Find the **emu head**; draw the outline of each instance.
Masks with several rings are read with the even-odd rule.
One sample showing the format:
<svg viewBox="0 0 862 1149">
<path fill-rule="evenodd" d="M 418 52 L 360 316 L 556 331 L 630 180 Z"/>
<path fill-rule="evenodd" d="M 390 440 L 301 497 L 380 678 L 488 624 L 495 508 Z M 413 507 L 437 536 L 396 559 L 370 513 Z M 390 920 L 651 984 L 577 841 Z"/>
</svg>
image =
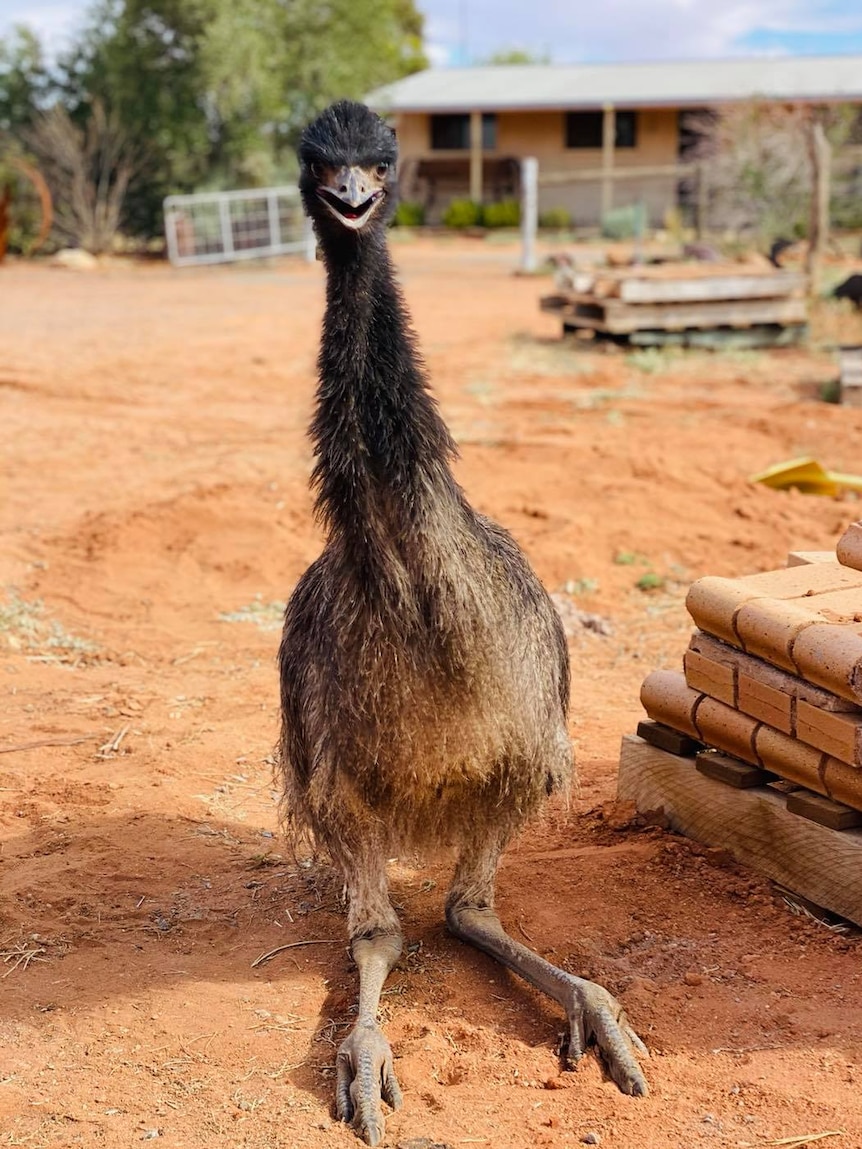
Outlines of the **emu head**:
<svg viewBox="0 0 862 1149">
<path fill-rule="evenodd" d="M 397 185 L 396 174 L 397 146 L 393 130 L 377 115 L 360 103 L 345 100 L 332 105 L 306 127 L 301 137 L 298 150 L 301 169 L 299 186 L 305 210 L 311 218 L 322 244 L 350 242 L 363 234 L 380 233 L 395 210 Z"/>
</svg>

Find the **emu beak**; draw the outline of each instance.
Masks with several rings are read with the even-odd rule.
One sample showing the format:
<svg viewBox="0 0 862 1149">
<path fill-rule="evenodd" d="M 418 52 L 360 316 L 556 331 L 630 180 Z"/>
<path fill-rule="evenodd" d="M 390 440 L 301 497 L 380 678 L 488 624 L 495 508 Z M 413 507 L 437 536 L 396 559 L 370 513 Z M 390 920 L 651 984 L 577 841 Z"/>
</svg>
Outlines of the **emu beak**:
<svg viewBox="0 0 862 1149">
<path fill-rule="evenodd" d="M 344 167 L 332 174 L 326 185 L 322 184 L 317 188 L 317 194 L 332 214 L 345 226 L 353 230 L 359 230 L 365 225 L 384 198 L 385 192 L 378 178 L 357 167 Z"/>
</svg>

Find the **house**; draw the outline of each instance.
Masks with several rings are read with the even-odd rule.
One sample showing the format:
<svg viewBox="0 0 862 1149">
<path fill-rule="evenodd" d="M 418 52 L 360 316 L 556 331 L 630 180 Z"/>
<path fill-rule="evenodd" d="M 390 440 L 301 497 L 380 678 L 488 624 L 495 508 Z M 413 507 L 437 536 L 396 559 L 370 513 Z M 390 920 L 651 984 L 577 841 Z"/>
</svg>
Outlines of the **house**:
<svg viewBox="0 0 862 1149">
<path fill-rule="evenodd" d="M 400 140 L 402 197 L 424 202 L 430 219 L 438 218 L 451 198 L 464 197 L 487 202 L 519 194 L 520 160 L 531 155 L 539 159 L 541 211 L 556 207 L 568 209 L 577 224 L 594 224 L 613 206 L 644 201 L 654 223 L 683 195 L 697 195 L 678 168 L 691 142 L 686 126 L 692 112 L 705 112 L 731 103 L 758 100 L 789 104 L 859 103 L 862 110 L 862 55 L 827 57 L 777 57 L 661 63 L 597 65 L 513 65 L 425 70 L 375 91 L 367 98 L 370 105 L 391 119 Z"/>
</svg>

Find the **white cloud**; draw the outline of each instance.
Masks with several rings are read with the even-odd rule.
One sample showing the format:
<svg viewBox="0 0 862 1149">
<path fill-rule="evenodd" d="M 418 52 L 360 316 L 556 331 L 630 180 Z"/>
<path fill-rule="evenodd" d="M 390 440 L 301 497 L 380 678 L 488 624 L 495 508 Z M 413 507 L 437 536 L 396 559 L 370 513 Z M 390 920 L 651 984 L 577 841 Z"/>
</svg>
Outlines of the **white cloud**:
<svg viewBox="0 0 862 1149">
<path fill-rule="evenodd" d="M 73 32 L 80 23 L 89 4 L 89 0 L 26 0 L 0 0 L 0 36 L 6 34 L 14 25 L 25 24 L 34 29 L 50 51 L 56 51 L 64 46 Z"/>
<path fill-rule="evenodd" d="M 482 59 L 497 50 L 516 47 L 551 56 L 555 61 L 679 59 L 736 55 L 744 50 L 746 38 L 757 32 L 816 36 L 862 34 L 862 6 L 858 0 L 603 0 L 592 4 L 582 0 L 416 0 L 426 17 L 426 40 L 429 57 L 435 65 Z M 14 23 L 23 22 L 33 26 L 55 52 L 81 22 L 91 0 L 0 0 L 0 36 Z"/>
<path fill-rule="evenodd" d="M 556 61 L 679 59 L 736 55 L 744 48 L 745 39 L 757 32 L 816 34 L 862 33 L 862 13 L 857 0 L 635 0 L 609 0 L 591 5 L 570 0 L 536 0 L 529 6 L 522 0 L 419 0 L 426 17 L 429 42 L 434 45 L 435 56 L 446 56 L 449 62 L 459 62 L 462 33 L 466 25 L 468 56 L 478 60 L 501 48 L 518 47 L 549 55 Z"/>
</svg>

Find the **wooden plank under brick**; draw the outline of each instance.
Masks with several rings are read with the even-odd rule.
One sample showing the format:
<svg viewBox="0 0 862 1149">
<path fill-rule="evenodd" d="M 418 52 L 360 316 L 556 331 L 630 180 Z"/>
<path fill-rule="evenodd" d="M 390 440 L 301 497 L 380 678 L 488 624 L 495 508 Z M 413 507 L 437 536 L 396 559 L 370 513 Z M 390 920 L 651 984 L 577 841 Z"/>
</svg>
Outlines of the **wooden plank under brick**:
<svg viewBox="0 0 862 1149">
<path fill-rule="evenodd" d="M 638 723 L 637 732 L 638 736 L 653 745 L 668 752 L 683 756 L 691 756 L 701 749 L 703 744 L 687 735 L 671 727 L 655 721 L 647 720 Z"/>
<path fill-rule="evenodd" d="M 755 766 L 718 751 L 707 749 L 696 754 L 695 759 L 696 769 L 706 776 L 737 789 L 748 789 L 758 786 L 762 786 L 773 779 L 773 775 Z"/>
<path fill-rule="evenodd" d="M 787 810 L 791 813 L 811 820 L 821 825 L 840 831 L 862 826 L 862 812 L 822 796 L 803 789 L 799 789 L 788 795 L 786 801 Z"/>
<path fill-rule="evenodd" d="M 785 796 L 768 787 L 736 791 L 695 771 L 692 760 L 673 756 L 630 735 L 623 738 L 618 778 L 618 798 L 633 802 L 642 814 L 661 810 L 672 829 L 710 846 L 728 849 L 738 861 L 752 867 L 810 901 L 862 926 L 862 831 L 854 829 L 838 832 L 787 811 Z"/>
</svg>

